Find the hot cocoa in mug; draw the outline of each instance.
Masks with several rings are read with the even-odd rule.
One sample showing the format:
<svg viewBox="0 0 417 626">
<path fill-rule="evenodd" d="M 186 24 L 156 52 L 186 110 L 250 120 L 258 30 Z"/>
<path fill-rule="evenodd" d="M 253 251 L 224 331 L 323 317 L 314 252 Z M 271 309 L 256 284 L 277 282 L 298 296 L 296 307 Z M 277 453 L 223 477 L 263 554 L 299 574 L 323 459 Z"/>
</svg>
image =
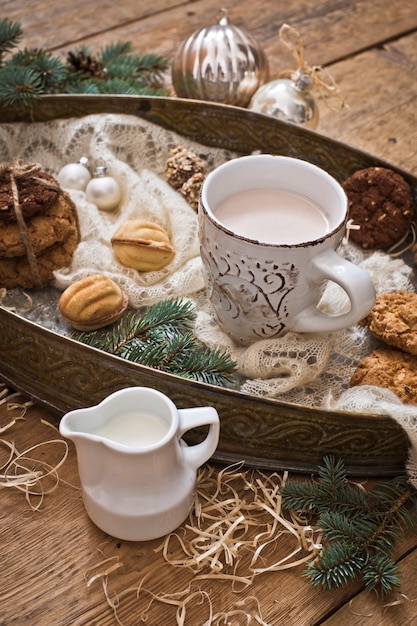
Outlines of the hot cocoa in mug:
<svg viewBox="0 0 417 626">
<path fill-rule="evenodd" d="M 375 302 L 375 289 L 367 273 L 338 254 L 337 249 L 346 232 L 348 204 L 344 190 L 332 176 L 317 166 L 296 158 L 263 154 L 236 158 L 220 166 L 208 175 L 202 187 L 199 206 L 199 230 L 201 254 L 207 291 L 219 324 L 237 343 L 246 344 L 262 339 L 281 336 L 288 332 L 328 332 L 342 329 L 354 324 L 367 315 Z M 321 311 L 317 306 L 327 279 L 342 286 L 350 301 L 350 311 L 333 315 Z"/>
</svg>

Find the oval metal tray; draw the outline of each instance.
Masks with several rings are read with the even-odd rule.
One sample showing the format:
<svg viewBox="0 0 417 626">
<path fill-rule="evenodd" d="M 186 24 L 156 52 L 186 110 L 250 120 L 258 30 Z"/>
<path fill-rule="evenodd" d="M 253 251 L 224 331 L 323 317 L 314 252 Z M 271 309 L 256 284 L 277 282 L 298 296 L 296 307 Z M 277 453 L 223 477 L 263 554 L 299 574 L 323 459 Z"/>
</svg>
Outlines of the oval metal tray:
<svg viewBox="0 0 417 626">
<path fill-rule="evenodd" d="M 128 362 L 54 333 L 0 307 L 0 377 L 11 386 L 22 391 L 60 415 L 69 410 L 95 404 L 115 390 L 132 385 L 151 386 L 169 395 L 179 407 L 213 405 L 218 410 L 221 422 L 220 442 L 214 458 L 225 463 L 244 461 L 249 465 L 269 469 L 314 472 L 326 454 L 334 454 L 343 458 L 349 475 L 366 476 L 394 475 L 403 472 L 409 445 L 406 434 L 396 422 L 388 417 L 327 411 L 274 400 L 260 399 L 231 390 L 191 381 Z M 0 108 L 0 122 L 32 122 L 83 116 L 95 113 L 123 113 L 137 116 L 206 145 L 224 148 L 244 154 L 257 150 L 303 158 L 324 168 L 338 180 L 343 180 L 355 170 L 374 165 L 389 167 L 401 173 L 411 185 L 417 198 L 417 179 L 382 160 L 314 132 L 236 107 L 191 100 L 140 96 L 116 96 L 61 95 L 41 97 L 29 112 Z M 196 443 L 201 435 L 197 432 L 188 436 L 189 443 Z"/>
</svg>

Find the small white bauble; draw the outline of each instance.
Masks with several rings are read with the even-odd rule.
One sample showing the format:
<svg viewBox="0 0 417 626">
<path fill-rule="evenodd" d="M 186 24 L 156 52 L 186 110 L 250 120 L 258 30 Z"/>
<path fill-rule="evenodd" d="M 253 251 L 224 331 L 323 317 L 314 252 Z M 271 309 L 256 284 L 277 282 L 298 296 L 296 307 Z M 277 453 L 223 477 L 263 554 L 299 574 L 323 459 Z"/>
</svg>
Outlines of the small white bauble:
<svg viewBox="0 0 417 626">
<path fill-rule="evenodd" d="M 117 207 L 121 199 L 121 188 L 115 179 L 107 174 L 107 169 L 105 166 L 96 168 L 94 176 L 87 185 L 86 193 L 86 197 L 89 202 L 96 205 L 98 209 L 105 211 L 112 211 Z"/>
<path fill-rule="evenodd" d="M 57 178 L 58 181 L 63 188 L 68 189 L 85 190 L 88 183 L 91 179 L 90 173 L 87 167 L 88 160 L 86 157 L 82 157 L 79 162 L 65 165 L 59 172 Z"/>
</svg>

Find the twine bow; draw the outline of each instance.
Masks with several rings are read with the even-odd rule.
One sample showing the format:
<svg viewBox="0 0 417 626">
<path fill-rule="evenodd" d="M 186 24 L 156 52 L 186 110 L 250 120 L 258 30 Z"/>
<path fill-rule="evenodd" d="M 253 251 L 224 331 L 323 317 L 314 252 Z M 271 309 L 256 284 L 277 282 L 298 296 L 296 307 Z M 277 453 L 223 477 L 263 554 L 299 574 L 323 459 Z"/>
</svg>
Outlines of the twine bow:
<svg viewBox="0 0 417 626">
<path fill-rule="evenodd" d="M 30 268 L 36 287 L 42 287 L 42 281 L 40 277 L 38 265 L 35 252 L 31 242 L 27 226 L 22 211 L 19 198 L 18 186 L 17 181 L 25 179 L 29 179 L 53 190 L 60 191 L 59 185 L 37 176 L 41 170 L 41 166 L 36 163 L 25 164 L 20 158 L 13 163 L 0 163 L 0 179 L 9 179 L 12 195 L 13 209 L 19 230 L 26 252 Z"/>
<path fill-rule="evenodd" d="M 320 66 L 309 66 L 305 60 L 304 49 L 304 45 L 300 34 L 292 27 L 287 24 L 283 24 L 280 29 L 279 36 L 282 43 L 290 50 L 298 64 L 298 69 L 296 73 L 294 70 L 287 70 L 281 73 L 282 76 L 289 76 L 293 78 L 297 76 L 310 81 L 313 87 L 317 89 L 321 97 L 323 97 L 327 106 L 332 109 L 329 103 L 329 99 L 335 99 L 338 103 L 339 107 L 334 107 L 333 110 L 337 108 L 342 108 L 346 105 L 334 80 L 328 71 Z"/>
</svg>

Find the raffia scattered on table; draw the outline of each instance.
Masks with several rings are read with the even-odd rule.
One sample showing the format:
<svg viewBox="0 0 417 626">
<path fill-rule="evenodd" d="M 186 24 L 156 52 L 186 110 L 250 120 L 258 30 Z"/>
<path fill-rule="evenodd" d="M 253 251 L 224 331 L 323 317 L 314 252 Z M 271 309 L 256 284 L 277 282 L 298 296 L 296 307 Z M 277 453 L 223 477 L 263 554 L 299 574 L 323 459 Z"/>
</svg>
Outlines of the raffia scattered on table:
<svg viewBox="0 0 417 626">
<path fill-rule="evenodd" d="M 254 623 L 268 626 L 261 614 L 261 608 L 255 596 L 246 596 L 243 601 L 238 594 L 249 589 L 255 578 L 263 573 L 283 570 L 299 566 L 310 560 L 321 547 L 319 532 L 304 519 L 291 512 L 284 512 L 281 507 L 280 487 L 285 483 L 289 473 L 266 475 L 256 470 L 242 471 L 241 466 L 235 465 L 216 472 L 211 466 L 206 466 L 199 471 L 194 508 L 188 520 L 177 531 L 166 536 L 155 551 L 163 560 L 155 565 L 159 572 L 162 567 L 180 568 L 189 574 L 189 581 L 183 588 L 171 593 L 154 591 L 148 583 L 149 574 L 135 584 L 117 593 L 111 588 L 117 581 L 113 574 L 124 565 L 117 556 L 108 556 L 101 551 L 103 559 L 86 572 L 87 587 L 100 580 L 108 606 L 113 610 L 118 625 L 125 626 L 125 622 L 119 616 L 123 599 L 135 594 L 137 602 L 142 601 L 141 620 L 146 621 L 153 604 L 160 603 L 176 606 L 176 624 L 183 626 L 191 603 L 207 604 L 207 619 L 202 626 L 213 626 L 226 623 Z M 214 611 L 214 597 L 204 587 L 216 581 L 230 584 L 237 597 L 235 608 L 230 611 Z M 292 546 L 287 554 L 280 554 L 283 544 L 288 551 L 288 543 Z M 285 543 L 276 541 L 284 536 L 289 537 Z M 234 619 L 246 621 L 230 622 Z"/>
<path fill-rule="evenodd" d="M 58 471 L 66 460 L 68 452 L 68 443 L 60 437 L 55 437 L 50 440 L 39 443 L 23 451 L 18 450 L 13 440 L 2 437 L 19 421 L 25 419 L 26 412 L 33 405 L 32 401 L 26 399 L 18 392 L 11 392 L 6 385 L 0 383 L 0 406 L 5 405 L 10 418 L 4 426 L 0 426 L 0 452 L 1 456 L 0 465 L 0 488 L 14 488 L 24 492 L 27 501 L 32 510 L 39 510 L 46 495 L 53 492 L 58 486 L 60 479 Z M 59 461 L 52 465 L 36 457 L 36 452 L 49 446 L 62 447 L 63 451 Z M 41 422 L 54 429 L 54 435 L 58 432 L 56 428 L 46 421 Z"/>
</svg>

